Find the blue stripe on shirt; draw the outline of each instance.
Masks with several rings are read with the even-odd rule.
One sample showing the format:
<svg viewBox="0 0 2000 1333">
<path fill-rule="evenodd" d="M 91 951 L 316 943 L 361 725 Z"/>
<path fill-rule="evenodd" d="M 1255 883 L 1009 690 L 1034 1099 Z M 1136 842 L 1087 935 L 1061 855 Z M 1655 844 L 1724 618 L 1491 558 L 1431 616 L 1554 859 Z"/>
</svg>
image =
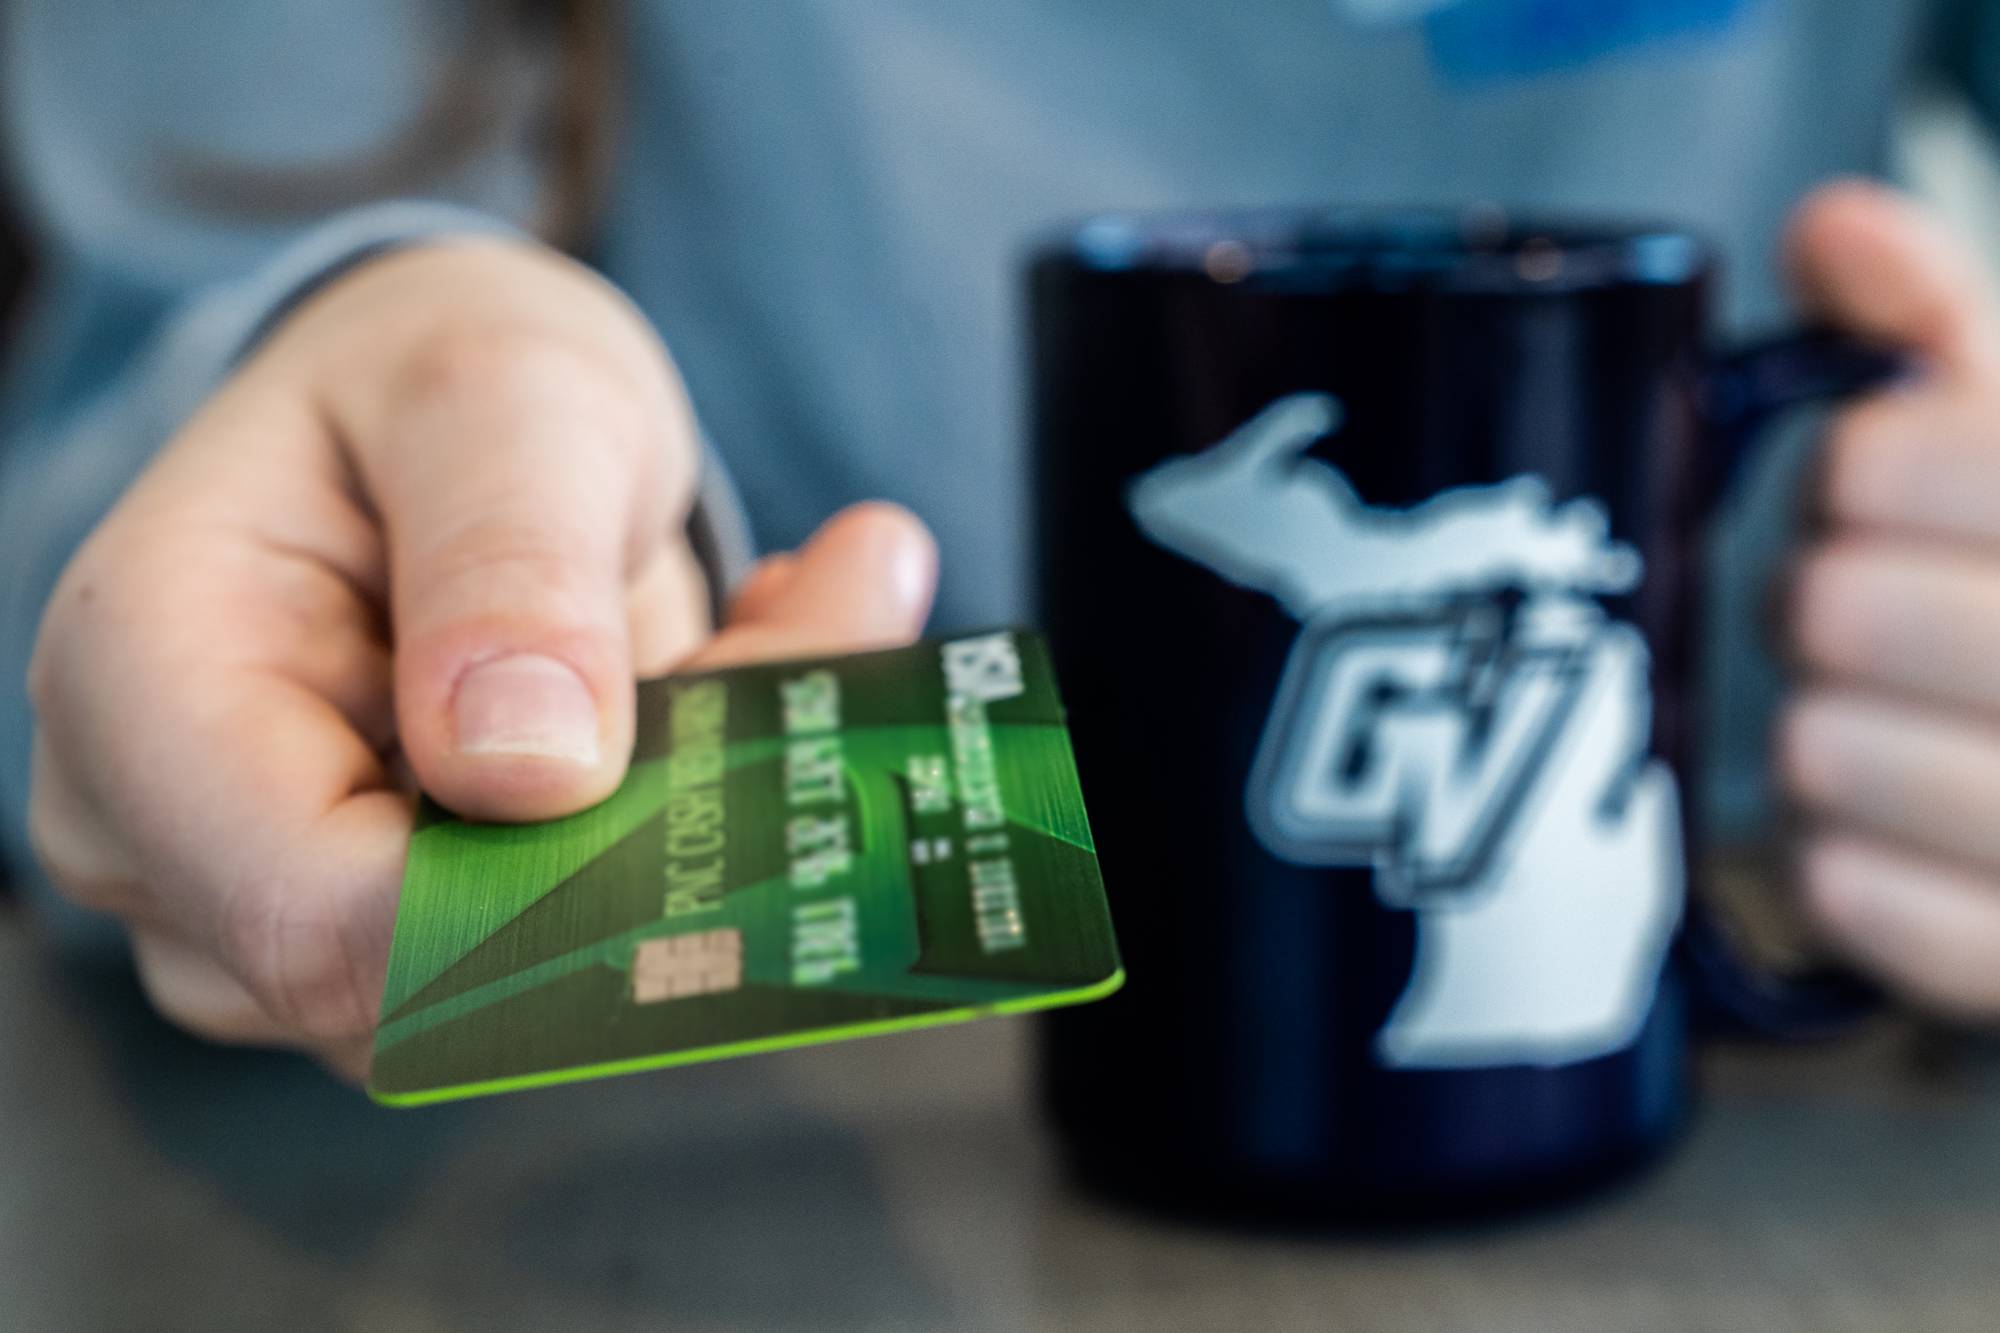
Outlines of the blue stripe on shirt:
<svg viewBox="0 0 2000 1333">
<path fill-rule="evenodd" d="M 1458 83 L 1485 83 L 1515 79 L 1577 67 L 1608 55 L 1664 39 L 1721 35 L 1733 27 L 1756 0 L 1459 0 L 1430 14 L 1425 23 L 1433 60 L 1441 76 Z"/>
</svg>

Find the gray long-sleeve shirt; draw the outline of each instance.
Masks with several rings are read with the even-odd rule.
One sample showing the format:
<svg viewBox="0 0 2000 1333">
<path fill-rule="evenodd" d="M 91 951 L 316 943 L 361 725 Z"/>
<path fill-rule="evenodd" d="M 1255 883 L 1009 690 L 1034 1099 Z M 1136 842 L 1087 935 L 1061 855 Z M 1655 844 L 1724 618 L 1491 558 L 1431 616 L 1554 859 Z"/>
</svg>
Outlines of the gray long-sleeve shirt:
<svg viewBox="0 0 2000 1333">
<path fill-rule="evenodd" d="M 1390 204 L 1467 200 L 1680 219 L 1719 240 L 1732 269 L 1725 315 L 1734 329 L 1776 322 L 1783 310 L 1771 258 L 1781 217 L 1822 177 L 1878 167 L 1892 97 L 1917 73 L 1939 14 L 1920 0 L 1108 0 L 759 0 L 630 0 L 622 145 L 595 258 L 657 322 L 765 540 L 790 544 L 837 504 L 877 494 L 909 503 L 937 529 L 944 551 L 941 622 L 995 621 L 1019 613 L 1025 551 L 1016 264 L 1024 238 L 1051 220 L 1104 208 L 1329 201 Z M 458 6 L 403 0 L 311 6 L 255 0 L 15 0 L 0 33 L 0 121 L 12 179 L 44 261 L 0 394 L 0 680 L 20 680 L 41 605 L 68 552 L 272 312 L 354 245 L 452 226 L 453 215 L 417 211 L 270 220 L 206 208 L 175 189 L 174 163 L 200 157 L 287 166 L 339 161 L 394 137 L 425 97 L 427 71 L 465 39 Z M 1779 541 L 1779 469 L 1767 467 L 1735 519 L 1715 659 L 1724 737 L 1748 737 L 1773 685 L 1748 649 L 1760 570 Z M 503 223 L 526 224 L 543 187 L 525 113 L 420 184 L 419 194 Z M 16 684 L 0 690 L 0 855 L 22 860 L 29 721 Z M 1726 815 L 1754 809 L 1758 747 L 1742 740 L 1717 750 L 1712 783 Z M 1981 93 L 1989 11 L 1956 10 L 1952 64 Z M 528 70 L 516 101 L 537 104 L 537 74 Z"/>
</svg>

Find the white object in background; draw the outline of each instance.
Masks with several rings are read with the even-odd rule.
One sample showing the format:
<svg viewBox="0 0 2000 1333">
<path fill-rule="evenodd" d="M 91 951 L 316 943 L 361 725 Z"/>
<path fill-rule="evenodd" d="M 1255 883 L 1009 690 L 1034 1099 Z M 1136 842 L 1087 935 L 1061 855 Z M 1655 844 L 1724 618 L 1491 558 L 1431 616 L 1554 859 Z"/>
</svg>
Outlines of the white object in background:
<svg viewBox="0 0 2000 1333">
<path fill-rule="evenodd" d="M 1685 895 L 1678 792 L 1672 770 L 1651 754 L 1650 652 L 1636 628 L 1607 618 L 1594 595 L 1631 592 L 1644 572 L 1636 551 L 1610 539 L 1604 507 L 1588 498 L 1557 505 L 1538 477 L 1451 489 L 1405 509 L 1366 505 L 1340 471 L 1304 451 L 1340 426 L 1342 407 L 1328 394 L 1295 394 L 1279 399 L 1212 448 L 1158 464 L 1128 487 L 1128 509 L 1150 539 L 1235 584 L 1270 594 L 1307 627 L 1294 646 L 1245 797 L 1252 828 L 1271 853 L 1294 864 L 1368 867 L 1383 906 L 1416 913 L 1416 956 L 1407 987 L 1375 1040 L 1378 1058 L 1388 1067 L 1437 1068 L 1570 1064 L 1630 1045 L 1647 1015 Z"/>
</svg>

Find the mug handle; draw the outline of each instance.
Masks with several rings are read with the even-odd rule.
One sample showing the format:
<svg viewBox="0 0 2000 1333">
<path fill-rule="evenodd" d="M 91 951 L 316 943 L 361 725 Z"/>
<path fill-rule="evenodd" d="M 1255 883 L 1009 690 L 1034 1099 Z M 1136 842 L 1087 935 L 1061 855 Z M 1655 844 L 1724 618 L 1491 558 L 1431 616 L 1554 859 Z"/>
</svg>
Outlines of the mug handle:
<svg viewBox="0 0 2000 1333">
<path fill-rule="evenodd" d="M 1865 393 L 1909 376 L 1913 362 L 1901 351 L 1830 330 L 1810 328 L 1732 351 L 1710 362 L 1703 385 L 1703 417 L 1714 459 L 1700 509 L 1705 515 L 1726 494 L 1770 424 L 1783 413 L 1807 404 Z M 1691 895 L 1679 945 L 1694 982 L 1703 1028 L 1798 1042 L 1839 1034 L 1879 1009 L 1882 995 L 1869 981 L 1844 968 L 1828 965 L 1790 974 L 1769 973 L 1746 960 L 1712 910 Z"/>
</svg>

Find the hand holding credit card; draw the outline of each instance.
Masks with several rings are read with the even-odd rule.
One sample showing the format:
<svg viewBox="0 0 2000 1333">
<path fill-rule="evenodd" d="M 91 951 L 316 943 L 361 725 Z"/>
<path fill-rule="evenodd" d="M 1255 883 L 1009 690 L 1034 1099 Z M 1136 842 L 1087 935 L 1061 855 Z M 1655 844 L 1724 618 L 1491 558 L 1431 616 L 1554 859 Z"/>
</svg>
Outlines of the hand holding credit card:
<svg viewBox="0 0 2000 1333">
<path fill-rule="evenodd" d="M 1033 634 L 1002 630 L 839 658 L 770 663 L 642 683 L 632 767 L 615 795 L 589 811 L 540 825 L 474 825 L 427 806 L 411 844 L 375 1045 L 370 1094 L 386 1104 L 411 1105 L 1087 1001 L 1113 992 L 1123 978 L 1049 656 Z"/>
</svg>

